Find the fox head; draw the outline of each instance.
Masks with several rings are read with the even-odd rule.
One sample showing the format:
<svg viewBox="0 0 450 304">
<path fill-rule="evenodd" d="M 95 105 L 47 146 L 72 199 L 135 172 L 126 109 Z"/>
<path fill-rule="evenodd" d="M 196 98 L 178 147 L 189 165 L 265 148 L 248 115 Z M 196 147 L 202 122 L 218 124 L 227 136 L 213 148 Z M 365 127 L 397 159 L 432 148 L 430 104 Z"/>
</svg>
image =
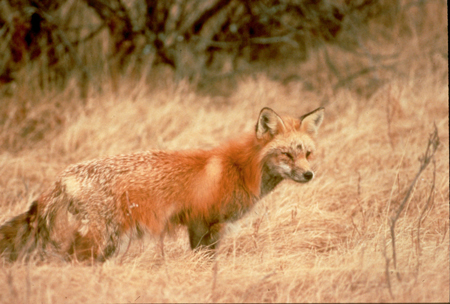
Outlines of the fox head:
<svg viewBox="0 0 450 304">
<path fill-rule="evenodd" d="M 321 107 L 298 118 L 288 117 L 281 117 L 271 109 L 266 107 L 261 110 L 256 126 L 256 138 L 263 145 L 262 154 L 262 161 L 265 173 L 276 179 L 280 179 L 288 178 L 294 181 L 304 183 L 313 179 L 314 173 L 309 162 L 314 158 L 315 146 L 314 139 L 323 120 L 325 110 Z"/>
</svg>

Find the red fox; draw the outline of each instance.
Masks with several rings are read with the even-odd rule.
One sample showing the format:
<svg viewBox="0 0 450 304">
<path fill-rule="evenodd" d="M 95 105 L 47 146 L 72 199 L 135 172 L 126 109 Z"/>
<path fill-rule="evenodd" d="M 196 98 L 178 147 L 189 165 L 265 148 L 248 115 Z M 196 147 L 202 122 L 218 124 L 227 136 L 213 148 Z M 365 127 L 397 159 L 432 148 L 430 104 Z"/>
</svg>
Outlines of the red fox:
<svg viewBox="0 0 450 304">
<path fill-rule="evenodd" d="M 0 227 L 0 254 L 3 259 L 11 261 L 28 257 L 35 249 L 43 258 L 47 254 L 56 254 L 66 259 L 85 260 L 89 258 L 102 261 L 111 256 L 118 248 L 122 237 L 132 235 L 140 236 L 146 231 L 154 235 L 162 236 L 180 224 L 187 226 L 191 249 L 206 247 L 213 251 L 217 246 L 225 224 L 239 219 L 252 208 L 255 203 L 274 189 L 285 178 L 304 184 L 315 177 L 309 163 L 315 151 L 314 140 L 324 117 L 324 108 L 319 108 L 298 118 L 281 117 L 268 107 L 261 109 L 255 132 L 228 142 L 211 150 L 163 151 L 154 150 L 126 155 L 119 155 L 84 162 L 70 166 L 60 174 L 53 185 L 32 203 L 28 211 L 13 218 Z"/>
</svg>

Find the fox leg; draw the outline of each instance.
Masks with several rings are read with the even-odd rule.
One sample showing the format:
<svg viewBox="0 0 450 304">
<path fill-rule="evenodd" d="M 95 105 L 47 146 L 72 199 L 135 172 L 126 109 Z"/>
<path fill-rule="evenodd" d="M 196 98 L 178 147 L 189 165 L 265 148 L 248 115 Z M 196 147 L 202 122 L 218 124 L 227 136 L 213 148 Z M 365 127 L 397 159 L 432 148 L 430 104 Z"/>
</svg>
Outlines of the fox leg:
<svg viewBox="0 0 450 304">
<path fill-rule="evenodd" d="M 114 254 L 117 248 L 118 244 L 111 237 L 107 240 L 103 240 L 95 233 L 89 233 L 86 235 L 82 235 L 78 233 L 75 233 L 73 240 L 69 249 L 67 252 L 69 256 L 74 257 L 79 261 L 84 261 L 89 260 L 103 262 Z"/>
<path fill-rule="evenodd" d="M 211 224 L 203 221 L 193 221 L 188 224 L 188 229 L 190 244 L 192 249 L 195 249 L 203 247 L 214 250 L 217 246 L 219 242 L 223 225 L 224 224 L 218 223 Z"/>
</svg>

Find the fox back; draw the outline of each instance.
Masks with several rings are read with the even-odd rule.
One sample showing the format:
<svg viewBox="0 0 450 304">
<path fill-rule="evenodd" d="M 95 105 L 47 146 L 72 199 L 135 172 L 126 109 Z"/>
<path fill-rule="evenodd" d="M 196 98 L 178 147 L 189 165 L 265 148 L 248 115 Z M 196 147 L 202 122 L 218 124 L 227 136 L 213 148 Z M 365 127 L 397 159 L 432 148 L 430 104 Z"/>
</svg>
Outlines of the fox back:
<svg viewBox="0 0 450 304">
<path fill-rule="evenodd" d="M 37 248 L 42 257 L 51 252 L 67 258 L 104 260 L 117 251 L 121 239 L 125 236 L 141 236 L 146 232 L 162 237 L 179 225 L 187 226 L 191 249 L 206 248 L 214 250 L 219 242 L 225 224 L 239 219 L 252 208 L 257 201 L 270 192 L 284 179 L 290 179 L 296 182 L 305 183 L 313 179 L 314 173 L 310 164 L 315 151 L 315 138 L 324 116 L 324 108 L 319 108 L 299 118 L 281 117 L 269 108 L 262 108 L 253 133 L 244 135 L 210 150 L 164 151 L 154 150 L 126 155 L 118 155 L 71 165 L 58 176 L 54 184 L 33 203 L 28 211 L 10 220 L 0 227 L 0 255 L 9 260 L 27 256 Z"/>
</svg>

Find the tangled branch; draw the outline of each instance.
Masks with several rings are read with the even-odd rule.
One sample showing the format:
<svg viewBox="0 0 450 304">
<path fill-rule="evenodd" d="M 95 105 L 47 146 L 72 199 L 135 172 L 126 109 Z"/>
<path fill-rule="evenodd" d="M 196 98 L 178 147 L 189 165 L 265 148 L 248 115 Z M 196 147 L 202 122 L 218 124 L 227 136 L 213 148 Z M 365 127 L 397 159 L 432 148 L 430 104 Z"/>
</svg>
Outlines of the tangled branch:
<svg viewBox="0 0 450 304">
<path fill-rule="evenodd" d="M 438 132 L 436 125 L 434 123 L 434 131 L 430 134 L 426 148 L 425 152 L 422 157 L 419 158 L 420 163 L 420 167 L 407 192 L 395 214 L 390 220 L 390 230 L 392 241 L 392 249 L 394 269 L 396 270 L 397 279 L 401 280 L 400 274 L 397 269 L 396 248 L 395 230 L 395 226 L 398 219 L 405 206 L 408 201 L 419 178 L 422 173 L 433 159 L 439 145 L 439 141 Z M 427 207 L 429 202 L 428 202 L 426 206 Z M 388 261 L 385 262 L 388 263 Z"/>
</svg>

